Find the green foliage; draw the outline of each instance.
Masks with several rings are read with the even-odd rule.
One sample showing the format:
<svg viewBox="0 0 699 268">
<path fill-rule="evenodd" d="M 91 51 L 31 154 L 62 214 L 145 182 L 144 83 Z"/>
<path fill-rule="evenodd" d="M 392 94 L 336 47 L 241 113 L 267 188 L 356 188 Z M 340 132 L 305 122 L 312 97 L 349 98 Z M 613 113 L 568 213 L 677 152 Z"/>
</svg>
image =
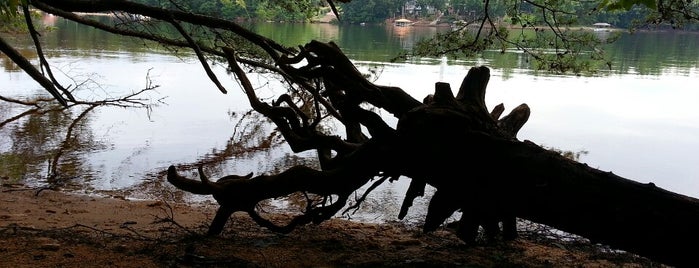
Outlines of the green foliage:
<svg viewBox="0 0 699 268">
<path fill-rule="evenodd" d="M 560 149 L 554 147 L 542 146 L 542 148 L 555 152 L 568 159 L 579 162 L 581 157 L 581 156 L 586 155 L 590 152 L 586 150 L 581 150 L 576 152 L 568 150 L 564 150 Z"/>
<path fill-rule="evenodd" d="M 20 6 L 27 4 L 27 0 L 0 0 L 0 32 L 9 32 L 14 33 L 25 32 L 27 31 L 25 22 L 23 17 L 19 15 L 20 13 Z"/>
<path fill-rule="evenodd" d="M 16 16 L 18 13 L 18 7 L 21 5 L 25 5 L 27 4 L 27 0 L 0 0 L 0 17 L 4 17 L 6 18 Z"/>
<path fill-rule="evenodd" d="M 657 4 L 655 0 L 604 0 L 599 3 L 599 8 L 611 11 L 618 10 L 629 10 L 635 5 L 643 5 L 648 8 L 653 9 L 657 8 Z"/>
<path fill-rule="evenodd" d="M 570 30 L 553 29 L 545 27 L 531 26 L 536 24 L 536 19 L 528 16 L 519 16 L 520 27 L 509 27 L 502 25 L 496 28 L 492 28 L 485 25 L 481 28 L 480 24 L 466 25 L 455 31 L 438 34 L 433 38 L 419 41 L 410 52 L 403 53 L 398 59 L 426 56 L 431 57 L 440 57 L 444 55 L 453 58 L 466 58 L 475 56 L 485 51 L 499 51 L 503 53 L 509 50 L 514 49 L 522 51 L 529 56 L 531 67 L 534 69 L 559 73 L 591 74 L 596 72 L 603 67 L 609 67 L 610 62 L 606 57 L 604 46 L 614 41 L 621 35 L 617 33 L 605 33 L 601 35 L 593 31 L 580 29 Z"/>
<path fill-rule="evenodd" d="M 416 45 L 412 51 L 401 56 L 431 56 L 470 57 L 486 50 L 498 50 L 503 52 L 509 49 L 524 51 L 529 57 L 533 68 L 560 73 L 593 73 L 602 68 L 611 68 L 610 61 L 605 53 L 605 45 L 615 40 L 620 35 L 613 33 L 596 33 L 589 29 L 594 23 L 601 22 L 611 23 L 615 27 L 648 27 L 648 23 L 662 27 L 678 27 L 693 28 L 690 22 L 699 22 L 699 4 L 690 1 L 678 0 L 657 1 L 653 0 L 611 0 L 589 1 L 541 0 L 528 1 L 510 0 L 493 1 L 466 0 L 451 0 L 452 10 L 457 13 L 453 19 L 469 20 L 472 24 L 453 33 L 439 34 L 432 40 L 425 40 Z"/>
<path fill-rule="evenodd" d="M 448 1 L 444 0 L 416 0 L 417 5 L 422 7 L 425 11 L 427 7 L 431 7 L 434 8 L 438 10 L 443 10 L 446 8 L 447 4 Z"/>
<path fill-rule="evenodd" d="M 320 7 L 320 2 L 315 0 L 301 0 L 293 2 L 283 1 L 263 1 L 258 2 L 255 12 L 258 19 L 277 21 L 289 21 L 304 22 L 309 20 L 316 15 L 318 10 Z"/>
<path fill-rule="evenodd" d="M 478 35 L 477 32 L 470 29 L 466 29 L 461 31 L 455 31 L 437 34 L 434 38 L 430 39 L 421 40 L 415 44 L 410 54 L 401 55 L 404 57 L 413 56 L 420 56 L 439 57 L 443 55 L 447 55 L 454 58 L 461 57 L 471 57 L 482 51 L 493 47 L 495 40 L 492 35 Z"/>
<path fill-rule="evenodd" d="M 401 9 L 404 2 L 399 0 L 354 0 L 350 2 L 340 5 L 342 10 L 341 14 L 341 18 L 344 23 L 363 23 L 361 22 L 375 23 L 382 22 L 389 18 L 396 17 L 401 15 Z"/>
<path fill-rule="evenodd" d="M 699 2 L 695 1 L 679 0 L 666 0 L 662 1 L 650 0 L 601 0 L 595 9 L 601 14 L 607 13 L 618 14 L 619 25 L 630 26 L 634 27 L 647 25 L 663 27 L 668 25 L 672 28 L 683 28 L 691 30 L 695 30 L 699 29 L 697 22 L 699 19 Z"/>
<path fill-rule="evenodd" d="M 229 19 L 243 18 L 251 20 L 265 21 L 269 20 L 278 21 L 297 21 L 301 22 L 306 21 L 315 16 L 321 8 L 321 5 L 326 2 L 319 0 L 301 0 L 297 1 L 287 0 L 194 0 L 190 1 L 178 0 L 134 0 L 137 2 L 153 6 L 171 9 L 180 9 L 191 12 L 217 17 Z"/>
<path fill-rule="evenodd" d="M 517 39 L 511 37 L 512 45 L 526 51 L 534 60 L 534 69 L 550 71 L 558 73 L 573 73 L 577 74 L 590 73 L 594 73 L 601 68 L 600 64 L 608 64 L 604 48 L 605 44 L 612 42 L 618 38 L 619 34 L 609 33 L 601 36 L 592 31 L 582 30 L 573 30 L 558 32 L 549 29 L 541 28 L 533 28 L 533 34 L 528 34 L 520 33 Z"/>
</svg>

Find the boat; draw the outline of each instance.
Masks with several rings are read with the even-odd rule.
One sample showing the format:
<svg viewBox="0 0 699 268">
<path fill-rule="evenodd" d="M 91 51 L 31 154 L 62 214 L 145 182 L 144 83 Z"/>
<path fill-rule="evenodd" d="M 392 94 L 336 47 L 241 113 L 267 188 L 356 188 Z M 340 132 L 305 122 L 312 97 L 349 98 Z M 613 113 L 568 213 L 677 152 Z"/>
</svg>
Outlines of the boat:
<svg viewBox="0 0 699 268">
<path fill-rule="evenodd" d="M 608 23 L 604 23 L 600 22 L 600 23 L 593 23 L 594 31 L 601 32 L 607 32 L 611 31 L 611 27 L 612 25 Z"/>
<path fill-rule="evenodd" d="M 398 19 L 394 21 L 394 25 L 399 27 L 403 27 L 410 26 L 414 23 L 410 20 L 406 19 Z"/>
</svg>

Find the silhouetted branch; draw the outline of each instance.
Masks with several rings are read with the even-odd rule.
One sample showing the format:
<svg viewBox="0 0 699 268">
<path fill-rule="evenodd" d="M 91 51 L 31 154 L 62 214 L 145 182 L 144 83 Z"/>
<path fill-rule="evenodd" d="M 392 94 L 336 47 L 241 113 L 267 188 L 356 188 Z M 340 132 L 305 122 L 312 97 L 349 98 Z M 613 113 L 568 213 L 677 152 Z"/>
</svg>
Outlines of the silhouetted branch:
<svg viewBox="0 0 699 268">
<path fill-rule="evenodd" d="M 217 77 L 213 72 L 209 66 L 206 59 L 199 46 L 178 22 L 173 19 L 169 21 L 185 39 L 187 42 L 190 48 L 192 48 L 195 53 L 207 75 L 210 79 L 218 88 L 223 94 L 227 93 L 227 91 L 219 81 Z"/>
<path fill-rule="evenodd" d="M 11 46 L 0 36 L 0 51 L 6 55 L 22 69 L 26 73 L 36 81 L 52 95 L 61 105 L 66 106 L 68 105 L 65 98 L 59 93 L 55 86 L 53 82 L 48 79 L 38 70 L 23 56 L 16 50 Z"/>
<path fill-rule="evenodd" d="M 49 64 L 45 57 L 43 52 L 41 43 L 38 38 L 39 34 L 36 30 L 33 24 L 31 16 L 28 5 L 22 5 L 23 14 L 26 22 L 29 33 L 33 41 L 40 63 L 42 70 L 45 70 L 48 76 L 51 81 L 68 99 L 68 100 L 75 101 L 75 99 L 72 95 L 68 89 L 64 88 L 55 78 L 52 72 Z"/>
</svg>

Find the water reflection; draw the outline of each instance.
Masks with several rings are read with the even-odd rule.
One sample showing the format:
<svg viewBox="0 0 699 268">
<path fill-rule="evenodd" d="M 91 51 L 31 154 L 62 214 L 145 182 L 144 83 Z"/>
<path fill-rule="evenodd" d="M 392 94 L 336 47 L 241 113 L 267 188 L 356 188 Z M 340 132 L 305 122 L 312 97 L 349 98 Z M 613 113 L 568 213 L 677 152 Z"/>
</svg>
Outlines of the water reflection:
<svg viewBox="0 0 699 268">
<path fill-rule="evenodd" d="M 451 30 L 447 27 L 395 27 L 391 25 L 342 25 L 326 24 L 260 23 L 246 26 L 253 30 L 289 46 L 295 46 L 315 40 L 336 42 L 351 59 L 359 61 L 386 62 L 392 59 L 401 51 L 412 48 L 417 41 Z M 693 32 L 650 32 L 622 33 L 618 40 L 604 48 L 612 62 L 611 70 L 605 65 L 599 66 L 603 74 L 624 74 L 661 75 L 668 72 L 686 75 L 696 73 L 699 62 L 699 33 Z M 132 38 L 118 36 L 52 16 L 47 15 L 42 18 L 49 25 L 55 25 L 42 33 L 42 41 L 45 45 L 47 57 L 58 57 L 70 55 L 77 56 L 86 53 L 99 57 L 104 54 L 95 52 L 116 52 L 140 55 L 157 52 L 168 53 L 157 46 Z M 509 50 L 505 53 L 495 50 L 483 52 L 480 58 L 461 60 L 451 60 L 450 64 L 467 65 L 485 64 L 504 73 L 523 72 L 530 74 L 547 75 L 534 71 L 531 57 L 517 50 Z M 32 47 L 29 39 L 15 38 L 11 42 L 21 47 Z M 1 54 L 3 68 L 7 71 L 19 70 Z M 409 63 L 438 64 L 440 59 L 414 59 Z M 36 58 L 35 52 L 31 49 L 22 48 L 23 54 L 31 58 Z M 96 20 L 110 20 L 110 17 L 97 17 Z"/>
<path fill-rule="evenodd" d="M 96 140 L 90 127 L 90 112 L 94 107 L 88 108 L 82 111 L 75 109 L 65 109 L 57 107 L 18 109 L 8 102 L 2 101 L 0 106 L 3 111 L 10 111 L 9 114 L 17 113 L 8 117 L 4 117 L 1 123 L 0 134 L 6 137 L 0 147 L 0 164 L 3 168 L 2 176 L 13 182 L 30 182 L 40 187 L 82 189 L 86 182 L 91 180 L 95 174 L 88 163 L 84 158 L 86 154 L 95 150 L 102 150 L 106 148 L 105 144 Z"/>
<path fill-rule="evenodd" d="M 52 14 L 43 14 L 41 18 L 41 25 L 43 25 L 45 27 L 55 27 L 60 17 L 56 16 L 55 16 Z"/>
<path fill-rule="evenodd" d="M 607 49 L 614 62 L 613 74 L 624 74 L 629 73 L 633 74 L 650 75 L 676 74 L 679 75 L 696 75 L 699 64 L 699 33 L 695 32 L 666 32 L 641 32 L 634 34 L 628 34 L 622 35 L 621 39 L 615 44 Z"/>
<path fill-rule="evenodd" d="M 22 69 L 16 64 L 8 57 L 4 54 L 0 52 L 0 60 L 2 67 L 5 72 L 22 72 Z M 16 50 L 21 53 L 20 54 L 27 58 L 29 60 L 34 60 L 38 58 L 38 56 L 36 50 L 31 48 L 22 47 Z"/>
</svg>

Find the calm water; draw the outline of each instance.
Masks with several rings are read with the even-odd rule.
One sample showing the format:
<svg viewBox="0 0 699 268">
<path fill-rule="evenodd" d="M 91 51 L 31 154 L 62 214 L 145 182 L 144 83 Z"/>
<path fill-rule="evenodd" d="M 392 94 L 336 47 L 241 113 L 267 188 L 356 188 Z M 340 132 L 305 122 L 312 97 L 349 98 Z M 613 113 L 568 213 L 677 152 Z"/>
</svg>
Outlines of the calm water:
<svg viewBox="0 0 699 268">
<path fill-rule="evenodd" d="M 436 28 L 397 28 L 381 26 L 341 26 L 321 24 L 266 24 L 254 26 L 260 33 L 291 45 L 302 44 L 314 39 L 337 42 L 362 70 L 375 67 L 380 74 L 376 83 L 400 87 L 419 99 L 432 92 L 434 83 L 441 80 L 457 88 L 469 68 L 476 65 L 487 65 L 493 69 L 486 99 L 489 108 L 503 102 L 508 110 L 522 103 L 528 103 L 533 113 L 518 137 L 543 145 L 574 151 L 589 151 L 580 159 L 591 166 L 642 182 L 654 182 L 658 187 L 699 198 L 699 104 L 699 50 L 699 35 L 686 33 L 640 33 L 624 36 L 608 50 L 613 59 L 613 69 L 594 77 L 559 76 L 533 72 L 525 56 L 518 53 L 485 53 L 481 58 L 469 60 L 418 59 L 408 63 L 386 63 L 400 51 L 411 47 L 416 41 L 440 30 Z M 103 107 L 95 110 L 78 125 L 59 162 L 63 188 L 84 191 L 128 190 L 132 198 L 160 198 L 163 194 L 162 179 L 154 175 L 173 164 L 190 164 L 198 162 L 217 162 L 208 166 L 213 177 L 233 173 L 271 173 L 291 164 L 305 161 L 312 153 L 290 158 L 284 145 L 256 151 L 256 147 L 271 131 L 257 124 L 261 119 L 244 113 L 249 109 L 239 87 L 220 66 L 216 69 L 230 93 L 222 96 L 208 80 L 198 62 L 188 54 L 175 57 L 137 41 L 114 36 L 59 20 L 54 22 L 58 30 L 44 35 L 46 49 L 52 64 L 80 81 L 93 80 L 79 94 L 83 96 L 115 96 L 145 87 L 147 73 L 160 88 L 148 95 L 153 100 L 163 99 L 165 103 L 150 111 Z M 66 115 L 33 115 L 0 127 L 0 176 L 34 185 L 45 185 L 48 166 L 66 134 L 66 127 L 82 110 L 77 109 Z M 11 64 L 5 57 L 0 57 L 3 69 L 0 73 L 0 95 L 18 98 L 44 94 L 37 84 Z M 401 202 L 387 202 L 383 199 L 399 200 L 405 184 L 394 183 L 373 194 L 375 199 L 367 205 L 399 206 Z M 0 101 L 0 120 L 5 121 L 27 109 Z M 252 78 L 258 86 L 268 89 L 271 95 L 284 90 L 263 76 Z M 58 74 L 67 85 L 73 83 L 64 75 Z M 21 46 L 27 42 L 15 40 Z M 26 54 L 32 55 L 27 45 Z"/>
</svg>

